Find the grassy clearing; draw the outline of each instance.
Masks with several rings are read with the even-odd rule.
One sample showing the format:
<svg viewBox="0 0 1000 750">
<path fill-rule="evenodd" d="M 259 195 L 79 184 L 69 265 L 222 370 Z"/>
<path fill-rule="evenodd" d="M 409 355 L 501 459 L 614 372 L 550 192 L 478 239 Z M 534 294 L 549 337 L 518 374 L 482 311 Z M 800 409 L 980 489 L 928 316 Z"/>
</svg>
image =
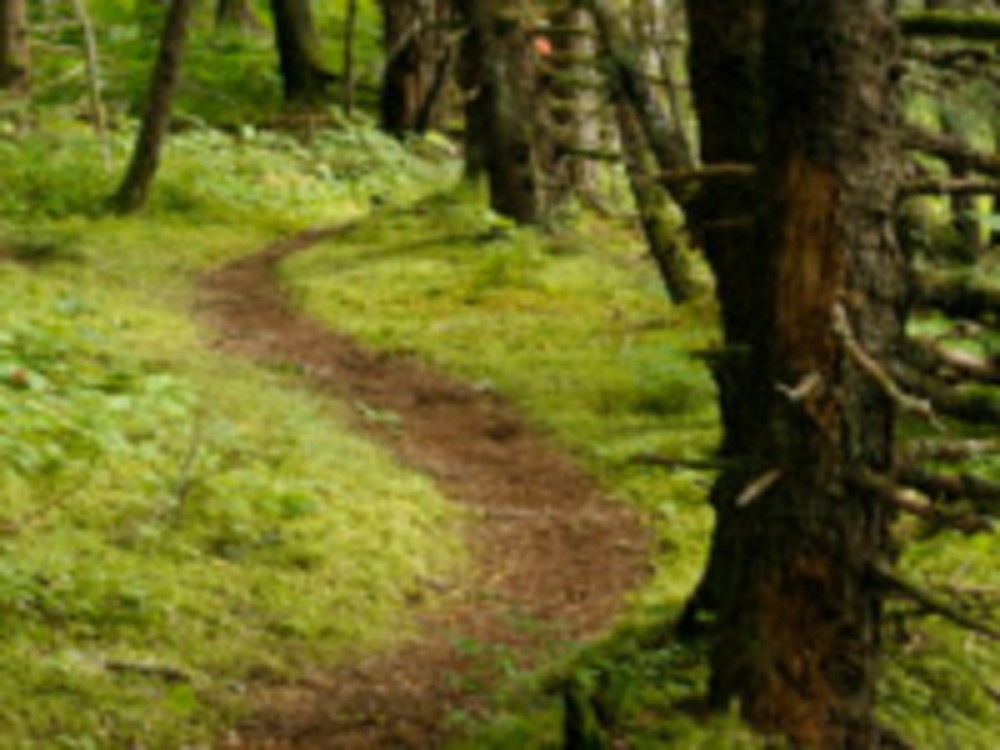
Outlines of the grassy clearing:
<svg viewBox="0 0 1000 750">
<path fill-rule="evenodd" d="M 674 644 L 652 652 L 638 645 L 677 612 L 701 569 L 710 521 L 705 497 L 712 477 L 704 472 L 650 467 L 635 459 L 649 454 L 684 460 L 708 457 L 718 441 L 713 392 L 705 367 L 691 355 L 715 338 L 711 308 L 672 309 L 635 237 L 605 224 L 585 223 L 581 230 L 544 236 L 512 229 L 480 208 L 470 196 L 453 195 L 384 217 L 355 233 L 290 260 L 284 268 L 284 281 L 313 313 L 380 349 L 414 352 L 459 375 L 504 394 L 577 455 L 619 496 L 648 510 L 660 534 L 655 581 L 638 598 L 630 616 L 611 640 L 552 668 L 555 673 L 571 673 L 614 708 L 620 731 L 634 748 L 749 748 L 761 745 L 735 719 L 699 720 L 680 708 L 704 694 L 707 676 L 703 653 Z M 996 688 L 1000 649 L 930 618 L 911 624 L 907 635 L 891 639 L 882 690 L 884 717 L 922 748 L 995 748 L 1000 707 L 984 686 Z M 562 701 L 526 676 L 483 726 L 464 714 L 453 718 L 471 737 L 460 748 L 560 748 Z M 1000 589 L 996 575 L 1000 546 L 995 536 L 974 541 L 946 537 L 913 544 L 902 565 L 915 579 Z M 901 531 L 919 539 L 919 528 Z"/>
<path fill-rule="evenodd" d="M 102 219 L 95 209 L 111 182 L 87 136 L 68 126 L 0 143 L 0 180 L 5 186 L 0 239 L 0 624 L 6 637 L 0 647 L 0 743 L 6 748 L 208 747 L 212 736 L 240 711 L 245 682 L 252 677 L 299 675 L 307 666 L 335 661 L 348 649 L 371 647 L 397 632 L 408 597 L 426 576 L 451 576 L 464 553 L 453 531 L 457 513 L 427 480 L 401 467 L 391 456 L 348 431 L 340 409 L 312 395 L 289 373 L 226 360 L 206 348 L 210 334 L 191 321 L 194 279 L 199 272 L 256 248 L 282 229 L 358 216 L 374 194 L 403 201 L 449 170 L 417 159 L 389 140 L 351 128 L 314 145 L 310 151 L 288 138 L 261 134 L 235 142 L 222 135 L 192 132 L 174 142 L 152 208 L 140 219 Z M 373 146 L 352 155 L 354 171 L 344 169 L 342 144 L 367 138 Z"/>
</svg>

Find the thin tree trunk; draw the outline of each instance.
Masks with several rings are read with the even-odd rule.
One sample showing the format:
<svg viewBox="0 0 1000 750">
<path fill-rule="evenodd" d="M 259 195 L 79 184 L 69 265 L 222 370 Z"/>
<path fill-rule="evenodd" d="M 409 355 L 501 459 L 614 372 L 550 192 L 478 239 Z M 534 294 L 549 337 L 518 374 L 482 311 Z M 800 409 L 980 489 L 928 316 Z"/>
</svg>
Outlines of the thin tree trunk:
<svg viewBox="0 0 1000 750">
<path fill-rule="evenodd" d="M 174 97 L 179 81 L 186 44 L 190 19 L 196 0 L 173 0 L 167 14 L 161 38 L 159 53 L 153 71 L 147 108 L 129 167 L 121 186 L 112 200 L 112 205 L 118 212 L 127 213 L 137 210 L 143 206 L 159 164 L 162 147 L 169 125 Z"/>
<path fill-rule="evenodd" d="M 110 165 L 110 146 L 107 133 L 107 125 L 106 112 L 101 94 L 103 84 L 101 76 L 99 54 L 94 27 L 86 5 L 85 0 L 71 0 L 74 10 L 83 33 L 88 80 L 88 93 L 92 122 L 96 135 L 101 140 L 105 169 Z"/>
<path fill-rule="evenodd" d="M 895 242 L 891 220 L 898 177 L 895 106 L 891 72 L 896 47 L 890 0 L 767 0 L 766 64 L 769 136 L 762 162 L 762 218 L 756 254 L 727 269 L 740 277 L 726 280 L 719 298 L 724 309 L 751 299 L 758 304 L 740 311 L 748 318 L 755 369 L 741 373 L 748 380 L 741 392 L 754 394 L 752 440 L 741 444 L 743 472 L 723 474 L 716 510 L 729 519 L 730 534 L 716 538 L 717 554 L 728 560 L 724 585 L 716 587 L 718 618 L 711 652 L 713 701 L 721 707 L 738 698 L 745 716 L 762 730 L 787 736 L 795 746 L 829 749 L 878 747 L 874 710 L 882 595 L 873 572 L 889 559 L 888 519 L 879 498 L 851 477 L 866 471 L 888 473 L 891 469 L 894 413 L 891 399 L 844 345 L 841 335 L 846 328 L 871 360 L 889 362 L 902 341 L 906 268 Z M 727 291 L 752 283 L 762 283 L 764 294 L 727 296 Z"/>
<path fill-rule="evenodd" d="M 347 11 L 345 21 L 343 44 L 343 109 L 346 116 L 351 116 L 354 109 L 356 89 L 355 82 L 354 56 L 357 20 L 358 0 L 347 0 Z"/>
<path fill-rule="evenodd" d="M 683 234 L 680 230 L 679 221 L 671 218 L 672 206 L 664 190 L 655 180 L 656 164 L 652 157 L 634 113 L 629 105 L 619 102 L 616 107 L 621 143 L 625 165 L 647 244 L 671 299 L 679 305 L 695 296 L 697 289 L 689 262 L 683 248 Z"/>
<path fill-rule="evenodd" d="M 28 38 L 27 5 L 25 0 L 0 0 L 0 90 L 15 95 L 23 95 L 27 93 L 29 86 L 30 56 Z"/>
</svg>

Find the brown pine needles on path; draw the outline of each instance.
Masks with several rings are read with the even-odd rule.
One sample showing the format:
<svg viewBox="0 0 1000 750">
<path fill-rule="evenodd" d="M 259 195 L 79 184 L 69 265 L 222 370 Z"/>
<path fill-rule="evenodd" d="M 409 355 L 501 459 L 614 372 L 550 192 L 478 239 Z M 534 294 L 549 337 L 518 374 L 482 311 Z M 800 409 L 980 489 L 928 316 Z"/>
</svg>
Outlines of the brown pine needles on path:
<svg viewBox="0 0 1000 750">
<path fill-rule="evenodd" d="M 219 743 L 220 748 L 246 750 L 407 748 L 426 750 L 444 745 L 452 715 L 481 708 L 502 677 L 503 667 L 527 668 L 539 662 L 556 642 L 585 638 L 608 626 L 622 605 L 624 595 L 642 583 L 648 566 L 650 537 L 633 510 L 607 499 L 595 481 L 499 398 L 438 373 L 410 357 L 373 353 L 294 310 L 275 280 L 275 267 L 287 255 L 351 231 L 353 224 L 327 230 L 308 231 L 204 276 L 198 310 L 215 326 L 220 349 L 254 359 L 298 365 L 318 391 L 377 412 L 394 414 L 391 427 L 359 415 L 358 426 L 392 449 L 400 459 L 433 477 L 449 498 L 472 509 L 465 533 L 476 568 L 437 607 L 414 606 L 415 633 L 383 652 L 329 668 L 318 666 L 315 674 L 294 684 L 254 684 L 251 717 Z"/>
</svg>

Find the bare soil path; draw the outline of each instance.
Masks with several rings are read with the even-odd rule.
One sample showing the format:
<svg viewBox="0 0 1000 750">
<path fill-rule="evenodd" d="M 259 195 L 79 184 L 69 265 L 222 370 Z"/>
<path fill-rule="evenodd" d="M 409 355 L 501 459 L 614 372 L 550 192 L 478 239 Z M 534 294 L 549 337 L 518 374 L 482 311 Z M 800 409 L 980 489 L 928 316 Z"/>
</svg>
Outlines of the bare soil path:
<svg viewBox="0 0 1000 750">
<path fill-rule="evenodd" d="M 449 497 L 472 508 L 466 534 L 476 568 L 435 607 L 413 606 L 414 633 L 387 651 L 324 670 L 295 684 L 258 684 L 252 689 L 254 708 L 251 718 L 220 743 L 220 747 L 258 750 L 344 748 L 439 748 L 445 743 L 454 711 L 476 711 L 513 662 L 522 668 L 538 663 L 556 642 L 586 638 L 607 626 L 621 607 L 623 596 L 641 583 L 646 573 L 650 538 L 634 512 L 604 496 L 595 481 L 499 398 L 439 374 L 411 358 L 371 352 L 294 310 L 275 280 L 275 266 L 290 254 L 352 230 L 346 227 L 307 232 L 213 272 L 203 279 L 198 310 L 212 323 L 222 350 L 264 361 L 297 364 L 320 392 L 361 406 L 362 411 L 394 414 L 391 426 L 358 416 L 358 425 L 390 447 L 402 461 L 432 476 Z"/>
</svg>

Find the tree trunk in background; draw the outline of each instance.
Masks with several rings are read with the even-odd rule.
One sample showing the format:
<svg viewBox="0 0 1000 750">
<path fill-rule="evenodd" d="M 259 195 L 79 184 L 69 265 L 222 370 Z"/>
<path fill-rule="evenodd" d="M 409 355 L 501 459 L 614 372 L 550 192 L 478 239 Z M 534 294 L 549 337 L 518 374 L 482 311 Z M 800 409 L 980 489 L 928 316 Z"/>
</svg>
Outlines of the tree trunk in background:
<svg viewBox="0 0 1000 750">
<path fill-rule="evenodd" d="M 690 300 L 697 292 L 689 261 L 684 252 L 684 235 L 679 229 L 680 221 L 671 215 L 678 211 L 671 203 L 665 191 L 656 181 L 657 168 L 633 109 L 626 103 L 618 102 L 616 110 L 624 162 L 646 241 L 661 277 L 672 301 L 677 304 Z"/>
<path fill-rule="evenodd" d="M 896 48 L 890 0 L 767 0 L 766 66 L 769 137 L 760 163 L 762 207 L 754 255 L 719 258 L 719 246 L 712 261 L 717 270 L 729 350 L 752 365 L 726 371 L 740 382 L 728 392 L 748 399 L 738 407 L 724 399 L 727 453 L 740 467 L 723 473 L 716 491 L 716 510 L 729 532 L 715 537 L 713 556 L 724 561 L 714 591 L 716 621 L 711 653 L 713 701 L 721 707 L 738 698 L 744 715 L 759 729 L 784 735 L 796 746 L 819 748 L 872 748 L 878 745 L 873 715 L 882 597 L 873 571 L 888 559 L 887 516 L 876 499 L 851 478 L 864 471 L 889 472 L 893 440 L 893 404 L 842 343 L 846 329 L 870 357 L 887 363 L 898 351 L 902 336 L 906 268 L 895 242 L 891 220 L 899 168 L 892 73 Z M 727 3 L 691 0 L 692 29 L 731 34 L 732 16 L 709 17 L 708 7 Z M 733 126 L 716 141 L 708 127 L 706 149 L 746 148 Z M 702 87 L 698 106 L 709 112 L 722 103 Z M 725 113 L 730 119 L 753 115 L 727 100 Z M 703 34 L 693 50 L 693 62 L 706 53 Z M 743 1 L 731 0 L 730 9 L 748 11 Z M 732 39 L 723 51 L 749 47 Z M 721 111 L 705 119 L 718 123 Z M 737 314 L 747 321 L 733 328 Z"/>
<path fill-rule="evenodd" d="M 548 108 L 554 130 L 554 201 L 558 202 L 593 189 L 596 171 L 594 164 L 587 154 L 599 150 L 600 140 L 599 126 L 601 101 L 596 80 L 592 88 L 587 85 L 596 72 L 596 53 L 592 20 L 589 13 L 581 9 L 561 9 L 552 11 L 550 15 L 552 52 L 549 65 L 552 79 L 548 94 L 550 100 Z"/>
<path fill-rule="evenodd" d="M 355 79 L 355 48 L 358 8 L 358 0 L 347 0 L 347 5 L 343 36 L 343 93 L 342 102 L 344 114 L 349 117 L 353 114 L 355 103 L 356 86 Z"/>
<path fill-rule="evenodd" d="M 419 132 L 441 124 L 443 110 L 443 76 L 450 60 L 448 29 L 450 18 L 450 2 L 446 0 L 382 0 L 386 60 L 381 91 L 381 123 L 384 130 L 399 135 L 408 132 Z"/>
<path fill-rule="evenodd" d="M 458 0 L 455 6 L 469 29 L 463 48 L 462 81 L 467 97 L 466 123 L 467 175 L 472 179 L 485 172 L 489 183 L 491 205 L 497 212 L 523 223 L 534 223 L 544 218 L 545 202 L 540 168 L 539 141 L 534 115 L 537 79 L 537 60 L 527 31 L 521 24 L 515 5 L 484 0 Z"/>
<path fill-rule="evenodd" d="M 215 17 L 217 29 L 231 28 L 243 31 L 257 30 L 261 28 L 261 24 L 252 7 L 249 0 L 216 0 L 216 10 Z"/>
<path fill-rule="evenodd" d="M 128 171 L 112 202 L 114 208 L 122 213 L 132 212 L 140 208 L 146 201 L 149 189 L 159 164 L 161 150 L 169 124 L 175 92 L 179 81 L 191 14 L 196 0 L 173 0 L 167 14 L 161 38 L 158 57 L 154 67 L 146 111 Z"/>
<path fill-rule="evenodd" d="M 29 68 L 30 60 L 28 39 L 27 8 L 26 0 L 0 0 L 0 90 L 16 95 L 26 94 L 29 87 Z"/>
<path fill-rule="evenodd" d="M 316 29 L 311 0 L 271 0 L 271 8 L 274 20 L 275 32 L 286 104 L 310 107 L 323 103 L 328 97 L 328 86 L 336 77 L 324 67 L 320 51 L 321 47 Z"/>
</svg>

